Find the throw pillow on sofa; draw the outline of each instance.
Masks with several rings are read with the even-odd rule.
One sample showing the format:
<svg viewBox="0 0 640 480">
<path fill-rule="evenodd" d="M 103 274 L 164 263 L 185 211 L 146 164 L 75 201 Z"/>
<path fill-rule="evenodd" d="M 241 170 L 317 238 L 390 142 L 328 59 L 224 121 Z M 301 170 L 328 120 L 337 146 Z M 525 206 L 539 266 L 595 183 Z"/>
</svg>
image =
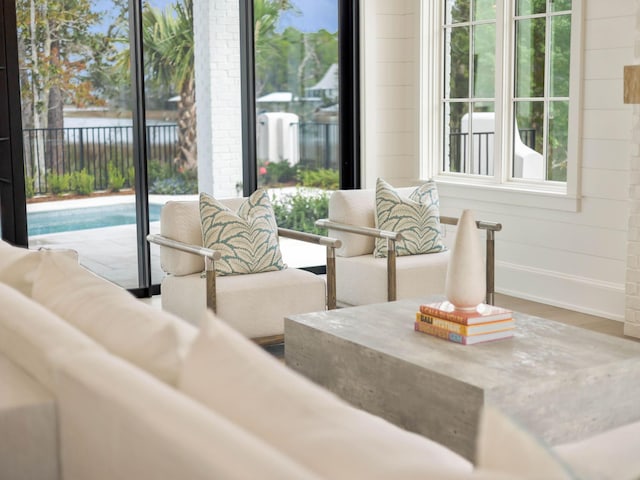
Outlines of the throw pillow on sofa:
<svg viewBox="0 0 640 480">
<path fill-rule="evenodd" d="M 220 275 L 245 274 L 281 270 L 285 268 L 279 246 L 276 219 L 267 192 L 263 190 L 257 190 L 242 203 L 236 213 L 223 204 L 205 193 L 200 193 L 200 211 L 204 246 L 221 252 L 222 256 L 216 263 L 216 272 Z"/>
<path fill-rule="evenodd" d="M 166 382 L 175 384 L 185 354 L 196 335 L 196 328 L 174 316 L 145 304 L 135 298 L 127 291 L 99 277 L 73 261 L 45 252 L 37 273 L 33 288 L 33 298 L 117 355 L 126 359 Z"/>
<path fill-rule="evenodd" d="M 6 242 L 0 240 L 0 281 L 9 285 L 27 296 L 31 296 L 34 278 L 42 257 L 43 249 L 39 250 L 30 250 L 26 248 L 13 246 Z M 77 252 L 71 250 L 62 249 L 58 250 L 51 250 L 53 255 L 62 255 L 67 256 L 77 261 Z"/>
<path fill-rule="evenodd" d="M 334 395 L 289 369 L 225 324 L 210 314 L 185 361 L 178 388 L 187 394 L 278 449 L 324 478 L 385 478 L 447 478 L 451 475 L 466 475 L 472 471 L 468 461 L 444 447 L 416 434 L 405 431 L 380 418 L 352 407 Z"/>
<path fill-rule="evenodd" d="M 485 405 L 482 412 L 480 423 L 477 443 L 476 462 L 477 467 L 514 476 L 518 478 L 529 479 L 561 480 L 577 478 L 570 469 L 551 449 L 546 447 L 545 443 L 531 434 L 514 420 L 499 411 L 494 407 Z"/>
<path fill-rule="evenodd" d="M 52 392 L 54 391 L 54 376 L 55 364 L 64 356 L 88 350 L 104 350 L 101 346 L 52 312 L 7 285 L 0 283 L 0 351 L 13 362 L 21 367 Z"/>
<path fill-rule="evenodd" d="M 396 243 L 397 256 L 402 256 L 443 252 L 446 248 L 442 240 L 439 216 L 439 200 L 435 182 L 429 181 L 418 187 L 406 198 L 400 195 L 392 186 L 382 179 L 378 178 L 376 186 L 376 201 L 375 205 L 376 217 L 376 226 L 380 229 L 401 233 L 403 238 Z M 376 239 L 374 257 L 387 257 L 387 239 Z"/>
</svg>

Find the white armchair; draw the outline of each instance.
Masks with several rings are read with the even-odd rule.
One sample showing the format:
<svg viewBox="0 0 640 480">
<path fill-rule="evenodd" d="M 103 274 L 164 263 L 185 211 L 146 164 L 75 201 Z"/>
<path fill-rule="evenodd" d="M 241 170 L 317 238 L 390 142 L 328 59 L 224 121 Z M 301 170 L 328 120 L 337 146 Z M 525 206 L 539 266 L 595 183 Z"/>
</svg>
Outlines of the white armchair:
<svg viewBox="0 0 640 480">
<path fill-rule="evenodd" d="M 342 244 L 339 240 L 312 234 L 279 228 L 278 235 L 327 247 L 327 280 L 308 271 L 292 268 L 269 272 L 220 276 L 216 275 L 215 262 L 220 259 L 220 252 L 204 247 L 198 201 L 171 201 L 164 205 L 161 214 L 160 235 L 148 235 L 148 241 L 160 245 L 161 266 L 166 275 L 161 284 L 162 308 L 175 314 L 198 326 L 207 308 L 213 310 L 218 316 L 244 335 L 263 345 L 283 342 L 284 316 L 335 308 L 335 249 Z M 244 198 L 219 200 L 232 210 L 237 209 Z"/>
<path fill-rule="evenodd" d="M 396 242 L 402 239 L 402 233 L 377 229 L 375 225 L 376 191 L 371 190 L 341 190 L 333 192 L 329 202 L 329 219 L 319 219 L 315 224 L 329 229 L 329 235 L 342 241 L 342 246 L 336 250 L 336 290 L 338 305 L 361 305 L 444 293 L 446 274 L 450 250 L 434 253 L 404 256 L 396 256 Z M 486 283 L 487 287 L 486 302 L 493 304 L 494 290 L 495 232 L 502 230 L 501 224 L 489 222 L 477 221 L 478 227 L 486 232 Z M 373 256 L 375 238 L 386 239 L 389 253 L 387 258 L 377 258 Z M 440 223 L 446 225 L 457 225 L 457 218 L 440 216 Z M 399 194 L 408 195 L 415 187 L 397 189 Z"/>
</svg>

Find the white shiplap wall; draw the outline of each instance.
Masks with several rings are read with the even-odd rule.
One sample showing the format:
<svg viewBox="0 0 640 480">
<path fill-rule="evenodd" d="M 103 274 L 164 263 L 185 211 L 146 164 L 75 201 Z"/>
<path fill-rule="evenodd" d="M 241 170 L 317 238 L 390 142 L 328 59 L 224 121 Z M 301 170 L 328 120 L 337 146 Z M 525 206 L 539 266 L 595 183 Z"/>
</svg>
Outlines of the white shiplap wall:
<svg viewBox="0 0 640 480">
<path fill-rule="evenodd" d="M 363 163 L 363 187 L 375 185 L 377 176 L 391 179 L 418 178 L 420 166 L 417 160 L 419 144 L 416 140 L 419 134 L 420 90 L 420 6 L 419 0 L 360 0 L 361 16 L 362 101 Z"/>
<path fill-rule="evenodd" d="M 478 218 L 501 222 L 504 228 L 497 236 L 497 290 L 516 296 L 619 320 L 624 318 L 625 286 L 631 123 L 631 107 L 622 103 L 622 73 L 624 64 L 634 63 L 636 0 L 584 1 L 582 104 L 581 120 L 582 124 L 580 182 L 581 200 L 578 212 L 547 208 L 535 197 L 516 206 L 503 192 L 469 190 L 461 195 L 459 189 L 441 188 L 443 214 L 458 214 L 464 208 L 473 208 Z M 400 184 L 419 178 L 424 163 L 419 157 L 420 47 L 420 8 L 429 8 L 418 0 L 387 1 L 367 0 L 361 2 L 363 11 L 362 36 L 364 47 L 363 63 L 364 187 L 372 187 L 378 175 Z M 388 74 L 388 68 L 414 76 Z"/>
</svg>

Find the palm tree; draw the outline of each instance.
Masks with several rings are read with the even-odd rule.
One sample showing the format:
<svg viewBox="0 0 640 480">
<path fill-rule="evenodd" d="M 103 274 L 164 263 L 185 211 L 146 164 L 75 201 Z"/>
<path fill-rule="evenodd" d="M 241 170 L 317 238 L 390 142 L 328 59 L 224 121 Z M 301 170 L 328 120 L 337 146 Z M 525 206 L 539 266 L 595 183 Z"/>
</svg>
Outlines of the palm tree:
<svg viewBox="0 0 640 480">
<path fill-rule="evenodd" d="M 171 9 L 164 11 L 145 5 L 143 13 L 143 36 L 145 68 L 152 81 L 162 85 L 171 85 L 180 95 L 178 106 L 178 154 L 174 161 L 183 171 L 197 168 L 196 141 L 196 111 L 194 61 L 193 0 L 184 0 L 173 5 Z"/>
</svg>

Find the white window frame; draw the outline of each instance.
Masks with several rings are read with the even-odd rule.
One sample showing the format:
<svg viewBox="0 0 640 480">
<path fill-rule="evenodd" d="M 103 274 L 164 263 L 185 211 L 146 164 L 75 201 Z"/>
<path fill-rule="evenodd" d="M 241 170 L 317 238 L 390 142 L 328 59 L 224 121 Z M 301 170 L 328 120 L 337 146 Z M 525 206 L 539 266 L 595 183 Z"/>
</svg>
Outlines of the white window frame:
<svg viewBox="0 0 640 480">
<path fill-rule="evenodd" d="M 490 201 L 525 206 L 573 211 L 578 211 L 580 207 L 579 175 L 581 160 L 581 123 L 583 27 L 583 0 L 572 0 L 572 16 L 569 112 L 569 138 L 566 182 L 539 181 L 519 178 L 511 178 L 514 104 L 513 100 L 514 58 L 513 0 L 496 0 L 496 35 L 498 39 L 505 37 L 505 28 L 509 35 L 504 41 L 497 40 L 498 48 L 496 54 L 496 95 L 495 99 L 496 123 L 494 150 L 498 159 L 494 165 L 494 176 L 485 176 L 444 172 L 442 168 L 444 151 L 444 144 L 443 99 L 445 91 L 443 33 L 444 0 L 421 1 L 421 55 L 422 67 L 421 90 L 421 132 L 420 141 L 421 177 L 435 179 L 442 194 L 478 201 Z"/>
</svg>

